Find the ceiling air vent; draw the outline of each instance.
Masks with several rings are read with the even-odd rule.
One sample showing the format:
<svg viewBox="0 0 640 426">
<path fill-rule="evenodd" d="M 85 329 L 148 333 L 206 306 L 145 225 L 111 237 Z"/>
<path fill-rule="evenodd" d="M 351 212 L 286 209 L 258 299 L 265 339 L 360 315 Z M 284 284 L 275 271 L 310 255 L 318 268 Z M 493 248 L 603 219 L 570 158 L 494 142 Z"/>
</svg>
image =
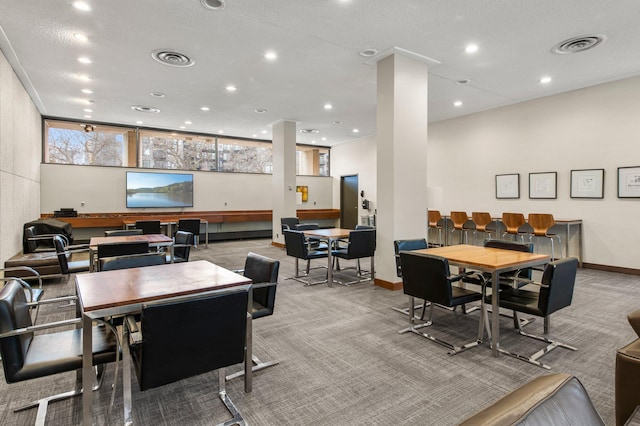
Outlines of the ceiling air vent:
<svg viewBox="0 0 640 426">
<path fill-rule="evenodd" d="M 161 111 L 157 108 L 147 106 L 135 105 L 136 106 L 132 106 L 131 109 L 139 112 L 150 113 L 158 113 Z"/>
<path fill-rule="evenodd" d="M 302 129 L 301 128 L 300 133 L 309 134 L 314 134 L 319 133 L 319 130 L 317 129 Z"/>
<path fill-rule="evenodd" d="M 566 40 L 556 45 L 552 50 L 554 53 L 561 54 L 566 54 L 582 52 L 593 48 L 600 44 L 606 40 L 606 36 L 597 34 L 599 35 L 593 35 L 577 37 Z"/>
<path fill-rule="evenodd" d="M 152 58 L 161 63 L 167 65 L 178 67 L 187 67 L 191 66 L 195 64 L 195 60 L 186 55 L 185 54 L 173 51 L 159 49 L 161 50 L 156 50 L 151 53 Z"/>
<path fill-rule="evenodd" d="M 219 10 L 223 9 L 226 5 L 225 1 L 221 0 L 201 0 L 201 3 L 205 8 L 213 10 Z"/>
</svg>

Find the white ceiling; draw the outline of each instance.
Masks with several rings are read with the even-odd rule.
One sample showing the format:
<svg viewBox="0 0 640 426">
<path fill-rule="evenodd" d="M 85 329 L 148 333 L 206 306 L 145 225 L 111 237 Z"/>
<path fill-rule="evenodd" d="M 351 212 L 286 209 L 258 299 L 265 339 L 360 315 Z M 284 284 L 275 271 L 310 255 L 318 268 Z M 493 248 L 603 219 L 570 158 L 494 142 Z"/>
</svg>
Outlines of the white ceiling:
<svg viewBox="0 0 640 426">
<path fill-rule="evenodd" d="M 222 10 L 205 9 L 198 0 L 85 0 L 93 9 L 88 13 L 72 8 L 72 0 L 0 1 L 0 47 L 43 115 L 95 122 L 116 123 L 177 130 L 184 125 L 185 131 L 271 139 L 271 124 L 282 119 L 298 121 L 298 129 L 318 129 L 318 134 L 299 134 L 297 142 L 328 146 L 376 133 L 376 58 L 400 49 L 429 59 L 429 122 L 438 121 L 640 74 L 640 0 L 229 0 Z M 552 53 L 552 47 L 568 38 L 602 33 L 608 39 L 592 50 L 566 55 Z M 187 68 L 170 67 L 152 60 L 151 52 L 157 49 L 177 51 L 193 58 L 196 64 Z M 132 111 L 134 104 L 158 108 L 159 114 Z M 358 55 L 363 49 L 375 49 L 380 53 L 372 59 Z M 89 42 L 77 42 L 72 35 L 77 31 L 89 35 Z M 268 61 L 263 56 L 269 49 L 278 53 L 276 61 Z M 480 47 L 473 55 L 463 50 L 470 42 Z M 77 62 L 79 56 L 89 56 L 93 62 L 87 65 Z M 543 75 L 553 79 L 548 85 L 539 82 Z M 229 83 L 238 87 L 234 93 L 224 90 Z M 76 75 L 89 75 L 91 80 L 83 83 Z M 471 79 L 468 85 L 455 84 L 460 79 Z M 165 93 L 163 98 L 150 96 L 152 92 Z M 93 90 L 93 94 L 82 94 L 84 87 Z M 330 111 L 323 108 L 327 102 L 334 106 Z M 260 114 L 253 111 L 262 108 L 268 111 Z"/>
</svg>

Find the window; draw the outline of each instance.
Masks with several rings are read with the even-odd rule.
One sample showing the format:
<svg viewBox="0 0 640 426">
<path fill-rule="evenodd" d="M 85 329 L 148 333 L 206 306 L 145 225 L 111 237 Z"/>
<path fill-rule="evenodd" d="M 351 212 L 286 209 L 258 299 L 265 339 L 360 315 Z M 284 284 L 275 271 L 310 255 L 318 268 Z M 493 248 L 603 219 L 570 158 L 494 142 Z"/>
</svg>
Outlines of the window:
<svg viewBox="0 0 640 426">
<path fill-rule="evenodd" d="M 139 167 L 161 169 L 192 170 L 217 171 L 216 160 L 215 138 L 206 138 L 202 136 L 190 135 L 158 131 L 140 130 L 140 138 Z"/>
<path fill-rule="evenodd" d="M 100 124 L 96 124 L 50 119 L 44 119 L 44 162 L 49 163 L 125 167 L 136 167 L 148 169 L 187 170 L 269 174 L 273 173 L 273 157 L 272 144 L 266 141 L 196 134 Z M 298 145 L 296 149 L 296 171 L 297 175 L 329 176 L 330 148 Z"/>
<path fill-rule="evenodd" d="M 111 126 L 95 125 L 73 122 L 56 121 L 46 120 L 45 125 L 45 162 L 51 163 L 66 164 L 112 166 L 129 166 L 128 146 L 131 139 L 135 145 L 135 129 L 130 129 Z M 135 155 L 133 159 L 135 164 Z"/>
</svg>

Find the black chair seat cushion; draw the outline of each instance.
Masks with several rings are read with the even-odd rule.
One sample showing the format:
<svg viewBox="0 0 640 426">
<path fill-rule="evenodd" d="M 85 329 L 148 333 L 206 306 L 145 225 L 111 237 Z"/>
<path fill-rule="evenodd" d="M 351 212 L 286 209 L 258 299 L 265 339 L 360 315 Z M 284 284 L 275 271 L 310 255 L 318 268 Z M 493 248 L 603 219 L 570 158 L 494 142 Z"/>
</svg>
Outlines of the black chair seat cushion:
<svg viewBox="0 0 640 426">
<path fill-rule="evenodd" d="M 507 288 L 499 293 L 499 301 L 500 307 L 507 309 L 514 310 L 528 314 L 538 316 L 545 316 L 543 312 L 539 309 L 539 300 L 538 293 L 533 291 L 514 288 Z M 491 303 L 491 296 L 487 296 L 485 300 L 486 303 Z"/>
<path fill-rule="evenodd" d="M 452 286 L 452 306 L 455 306 L 472 302 L 477 301 L 482 299 L 482 295 L 475 291 L 456 286 Z"/>
<path fill-rule="evenodd" d="M 328 255 L 327 251 L 317 250 L 309 250 L 307 254 L 307 258 L 309 259 L 326 258 Z"/>
<path fill-rule="evenodd" d="M 9 383 L 17 382 L 82 368 L 82 329 L 75 329 L 69 331 L 38 335 L 33 337 L 22 369 L 18 371 L 11 377 L 6 378 Z M 93 364 L 97 365 L 115 361 L 117 349 L 115 337 L 108 327 L 93 327 L 92 344 L 94 355 Z"/>
</svg>

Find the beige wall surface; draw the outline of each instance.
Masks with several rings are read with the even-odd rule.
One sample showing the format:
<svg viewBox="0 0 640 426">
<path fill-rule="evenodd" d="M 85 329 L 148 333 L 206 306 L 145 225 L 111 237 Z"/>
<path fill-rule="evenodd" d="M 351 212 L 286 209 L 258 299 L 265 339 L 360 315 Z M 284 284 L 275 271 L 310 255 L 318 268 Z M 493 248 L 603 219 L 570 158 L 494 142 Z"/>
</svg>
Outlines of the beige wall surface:
<svg viewBox="0 0 640 426">
<path fill-rule="evenodd" d="M 474 211 L 487 211 L 498 217 L 504 212 L 551 213 L 558 219 L 583 219 L 583 262 L 627 268 L 640 269 L 640 259 L 637 249 L 640 232 L 633 224 L 640 213 L 640 199 L 617 198 L 617 167 L 640 166 L 640 76 L 619 81 L 431 124 L 429 130 L 427 187 L 428 207 L 446 214 L 453 210 Z M 358 174 L 360 187 L 365 189 L 368 198 L 376 205 L 375 160 L 369 153 L 375 152 L 375 137 L 338 145 L 332 149 L 332 171 L 334 175 L 334 205 L 339 206 L 339 175 Z M 570 197 L 570 170 L 605 168 L 604 199 L 579 199 Z M 529 173 L 557 172 L 557 199 L 529 199 Z M 520 173 L 520 199 L 498 200 L 495 196 L 495 174 Z M 577 252 L 577 236 L 572 233 L 571 242 L 572 255 Z M 548 250 L 548 241 L 538 241 L 542 251 Z"/>
<path fill-rule="evenodd" d="M 22 231 L 24 223 L 38 218 L 40 211 L 40 176 L 41 142 L 41 116 L 4 55 L 0 53 L 0 206 L 2 206 L 0 214 L 0 260 L 3 264 L 5 260 L 22 250 Z"/>
</svg>

